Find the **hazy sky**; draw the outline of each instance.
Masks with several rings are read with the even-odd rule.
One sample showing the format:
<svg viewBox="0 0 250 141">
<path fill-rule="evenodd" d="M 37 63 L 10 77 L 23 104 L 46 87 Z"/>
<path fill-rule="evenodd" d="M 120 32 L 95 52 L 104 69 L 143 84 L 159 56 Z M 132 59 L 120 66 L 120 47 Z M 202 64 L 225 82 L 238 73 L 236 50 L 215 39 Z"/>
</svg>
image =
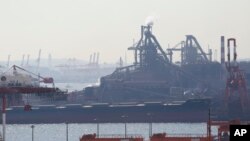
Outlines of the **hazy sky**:
<svg viewBox="0 0 250 141">
<path fill-rule="evenodd" d="M 31 54 L 31 58 L 37 58 L 39 49 L 42 49 L 42 58 L 47 58 L 50 52 L 53 58 L 75 58 L 88 60 L 91 53 L 99 51 L 100 53 L 101 62 L 116 62 L 120 56 L 124 56 L 126 49 L 132 44 L 133 38 L 138 41 L 140 32 L 140 25 L 145 24 L 145 19 L 149 16 L 154 17 L 155 21 L 153 27 L 153 31 L 163 48 L 167 48 L 168 45 L 173 46 L 180 41 L 185 39 L 185 34 L 193 34 L 198 40 L 206 52 L 208 45 L 213 49 L 218 49 L 217 59 L 219 59 L 220 36 L 233 37 L 237 39 L 239 58 L 250 58 L 250 0 L 0 0 L 0 60 L 7 60 L 8 54 L 12 54 L 11 59 L 21 59 L 23 54 Z M 129 59 L 131 61 L 134 59 L 128 53 Z"/>
</svg>

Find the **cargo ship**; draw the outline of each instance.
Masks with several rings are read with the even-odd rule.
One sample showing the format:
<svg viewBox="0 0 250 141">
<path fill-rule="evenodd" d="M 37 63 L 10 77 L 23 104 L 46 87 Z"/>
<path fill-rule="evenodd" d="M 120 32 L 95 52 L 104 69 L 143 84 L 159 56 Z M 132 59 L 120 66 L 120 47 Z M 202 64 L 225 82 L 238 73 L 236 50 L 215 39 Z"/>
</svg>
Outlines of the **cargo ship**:
<svg viewBox="0 0 250 141">
<path fill-rule="evenodd" d="M 187 35 L 186 40 L 181 42 L 172 48 L 168 48 L 166 52 L 153 34 L 151 25 L 141 26 L 141 38 L 128 49 L 134 51 L 134 63 L 131 65 L 117 68 L 114 72 L 109 75 L 101 77 L 99 86 L 86 87 L 83 91 L 74 92 L 67 94 L 67 100 L 54 100 L 41 105 L 37 104 L 33 104 L 31 110 L 27 111 L 23 110 L 23 106 L 9 106 L 7 122 L 12 123 L 59 123 L 72 122 L 76 123 L 93 122 L 184 122 L 202 122 L 207 121 L 208 109 L 211 109 L 214 119 L 221 120 L 228 120 L 232 118 L 238 118 L 242 120 L 250 120 L 250 113 L 246 107 L 248 107 L 248 95 L 246 83 L 244 76 L 237 64 L 235 55 L 231 66 L 230 56 L 227 62 L 223 61 L 223 54 L 221 63 L 212 60 L 212 52 L 210 49 L 207 54 L 202 48 L 196 38 L 192 35 Z M 180 51 L 181 59 L 180 63 L 173 63 L 173 51 Z M 232 95 L 230 91 L 238 91 L 243 93 Z M 234 41 L 234 47 L 236 47 L 235 40 L 230 39 L 227 44 L 230 48 L 230 41 Z M 224 48 L 224 36 L 221 40 L 221 48 Z M 75 100 L 69 99 L 75 96 Z"/>
<path fill-rule="evenodd" d="M 49 105 L 42 105 L 32 106 L 31 110 L 25 111 L 23 106 L 15 106 L 7 108 L 7 123 L 14 124 L 20 124 L 27 123 L 31 124 L 36 123 L 67 123 L 65 122 L 74 123 L 116 123 L 127 122 L 136 123 L 157 122 L 204 122 L 208 119 L 207 110 L 210 103 L 210 99 L 198 99 L 200 100 L 193 99 L 182 103 L 178 102 L 174 103 L 155 103 L 127 104 L 111 105 L 103 103 L 97 103 L 90 105 L 72 104 L 68 104 L 63 106 Z"/>
</svg>

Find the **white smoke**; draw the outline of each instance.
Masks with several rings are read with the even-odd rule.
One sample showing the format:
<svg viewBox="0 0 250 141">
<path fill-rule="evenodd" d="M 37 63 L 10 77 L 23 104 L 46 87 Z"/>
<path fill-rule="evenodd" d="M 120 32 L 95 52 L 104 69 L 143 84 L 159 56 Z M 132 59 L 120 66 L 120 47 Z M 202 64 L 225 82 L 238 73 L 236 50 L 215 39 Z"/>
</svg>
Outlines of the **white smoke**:
<svg viewBox="0 0 250 141">
<path fill-rule="evenodd" d="M 152 16 L 148 16 L 145 21 L 145 25 L 149 26 L 153 26 L 155 18 Z"/>
<path fill-rule="evenodd" d="M 148 17 L 146 17 L 145 21 L 145 25 L 149 26 L 153 26 L 156 21 L 157 23 L 158 18 L 159 20 L 159 15 L 155 12 L 151 13 Z"/>
</svg>

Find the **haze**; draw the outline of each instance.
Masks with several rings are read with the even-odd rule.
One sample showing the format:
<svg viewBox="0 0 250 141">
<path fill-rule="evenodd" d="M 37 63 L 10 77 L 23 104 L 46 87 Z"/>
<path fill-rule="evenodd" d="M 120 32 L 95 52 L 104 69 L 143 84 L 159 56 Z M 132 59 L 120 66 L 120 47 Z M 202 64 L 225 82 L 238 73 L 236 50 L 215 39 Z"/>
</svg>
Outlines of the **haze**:
<svg viewBox="0 0 250 141">
<path fill-rule="evenodd" d="M 168 45 L 172 46 L 185 39 L 185 35 L 192 34 L 196 37 L 205 51 L 207 51 L 208 46 L 213 49 L 218 51 L 217 60 L 219 60 L 220 40 L 221 35 L 228 37 L 235 37 L 237 40 L 239 58 L 249 58 L 250 44 L 249 36 L 250 30 L 250 0 L 150 0 L 21 0 L 10 0 L 6 1 L 0 1 L 0 60 L 7 60 L 7 56 L 11 53 L 11 60 L 21 60 L 23 54 L 30 54 L 32 58 L 37 58 L 39 49 L 42 49 L 42 58 L 47 58 L 50 52 L 53 58 L 76 58 L 85 60 L 89 60 L 89 55 L 94 52 L 100 52 L 100 56 L 101 62 L 117 62 L 120 56 L 124 57 L 128 47 L 132 45 L 133 39 L 138 40 L 140 33 L 140 25 L 145 24 L 145 18 L 150 17 L 154 20 L 153 31 L 163 48 L 166 49 Z M 128 55 L 128 61 L 133 62 L 132 51 Z"/>
</svg>

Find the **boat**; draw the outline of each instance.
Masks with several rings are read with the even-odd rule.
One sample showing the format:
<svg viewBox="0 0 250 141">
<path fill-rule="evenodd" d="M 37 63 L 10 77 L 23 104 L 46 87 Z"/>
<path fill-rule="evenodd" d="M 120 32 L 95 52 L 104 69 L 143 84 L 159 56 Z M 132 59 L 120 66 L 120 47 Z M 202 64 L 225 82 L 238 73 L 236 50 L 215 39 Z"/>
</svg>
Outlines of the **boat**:
<svg viewBox="0 0 250 141">
<path fill-rule="evenodd" d="M 202 49 L 196 38 L 192 35 L 187 35 L 185 41 L 172 48 L 169 48 L 167 52 L 163 49 L 153 33 L 151 25 L 141 26 L 141 38 L 128 49 L 134 51 L 134 62 L 132 65 L 119 67 L 111 74 L 101 77 L 99 86 L 90 86 L 81 91 L 77 91 L 67 94 L 67 100 L 57 101 L 58 100 L 47 101 L 47 103 L 38 104 L 33 103 L 30 111 L 23 111 L 21 107 L 9 106 L 11 108 L 8 112 L 8 123 L 87 123 L 91 122 L 95 123 L 102 122 L 172 122 L 206 122 L 209 109 L 212 111 L 214 120 L 229 120 L 233 118 L 239 118 L 242 120 L 250 120 L 250 113 L 241 111 L 241 104 L 234 105 L 230 105 L 225 109 L 224 101 L 225 79 L 226 69 L 224 65 L 211 59 L 211 50 L 208 54 Z M 172 59 L 173 51 L 181 51 L 181 60 L 180 64 L 175 64 Z M 234 111 L 240 111 L 236 115 Z"/>
<path fill-rule="evenodd" d="M 132 123 L 163 122 L 205 122 L 208 118 L 208 108 L 210 103 L 210 99 L 193 99 L 180 103 L 163 103 L 159 102 L 149 103 L 125 104 L 117 104 L 111 105 L 107 103 L 93 103 L 90 105 L 75 104 L 57 105 L 32 105 L 31 110 L 25 111 L 23 106 L 12 106 L 7 109 L 7 123 L 12 124 L 24 124 L 47 123 L 115 123 L 128 122 Z"/>
<path fill-rule="evenodd" d="M 46 100 L 46 102 L 52 99 L 55 100 L 59 99 L 60 100 L 66 100 L 67 96 L 64 91 L 59 90 L 61 89 L 55 87 L 54 80 L 52 77 L 44 77 L 31 72 L 23 68 L 16 65 L 13 65 L 9 70 L 5 72 L 0 75 L 0 95 L 5 95 L 7 98 L 7 106 L 17 106 L 21 105 L 28 104 L 28 103 L 33 104 L 33 99 L 37 104 L 42 101 Z M 34 95 L 30 95 L 31 92 Z"/>
</svg>

